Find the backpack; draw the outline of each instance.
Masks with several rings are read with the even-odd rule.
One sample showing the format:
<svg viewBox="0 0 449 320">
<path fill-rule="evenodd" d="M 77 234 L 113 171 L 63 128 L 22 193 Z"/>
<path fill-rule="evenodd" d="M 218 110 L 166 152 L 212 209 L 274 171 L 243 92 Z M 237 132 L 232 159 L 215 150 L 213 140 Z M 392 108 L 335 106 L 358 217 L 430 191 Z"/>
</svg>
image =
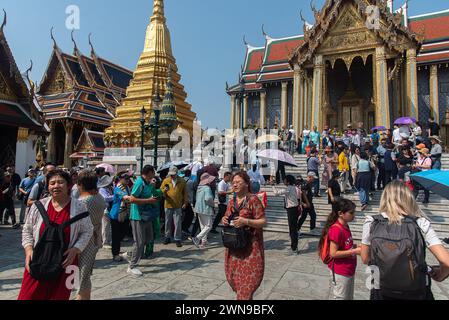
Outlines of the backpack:
<svg viewBox="0 0 449 320">
<path fill-rule="evenodd" d="M 86 212 L 82 213 L 60 225 L 54 223 L 50 221 L 47 213 L 43 205 L 40 201 L 36 201 L 35 204 L 42 217 L 45 228 L 33 251 L 33 256 L 30 265 L 30 274 L 33 279 L 47 281 L 56 280 L 64 270 L 62 263 L 64 260 L 64 254 L 67 249 L 67 245 L 64 242 L 64 229 L 80 220 L 88 217 L 90 213 Z"/>
<path fill-rule="evenodd" d="M 378 266 L 380 273 L 380 291 L 382 296 L 404 300 L 422 300 L 426 299 L 428 274 L 427 273 L 426 254 L 426 244 L 420 229 L 417 223 L 417 217 L 405 216 L 400 225 L 396 224 L 390 224 L 388 220 L 381 215 L 373 216 L 374 220 L 371 226 L 370 236 L 371 240 L 370 261 L 370 265 Z"/>
<path fill-rule="evenodd" d="M 328 233 L 326 233 L 324 237 L 323 243 L 323 247 L 320 249 L 319 254 L 320 257 L 324 264 L 328 265 L 328 264 L 334 260 L 331 256 L 330 253 L 330 242 Z M 337 226 L 341 231 L 342 229 L 342 227 L 338 222 L 331 226 Z"/>
</svg>

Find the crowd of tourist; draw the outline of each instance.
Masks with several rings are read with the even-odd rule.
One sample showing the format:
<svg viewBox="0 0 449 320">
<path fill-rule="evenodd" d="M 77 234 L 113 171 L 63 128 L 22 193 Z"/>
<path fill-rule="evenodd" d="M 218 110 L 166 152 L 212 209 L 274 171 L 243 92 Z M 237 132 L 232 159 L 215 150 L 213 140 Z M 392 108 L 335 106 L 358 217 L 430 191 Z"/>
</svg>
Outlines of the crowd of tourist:
<svg viewBox="0 0 449 320">
<path fill-rule="evenodd" d="M 283 197 L 289 228 L 291 254 L 299 255 L 298 245 L 302 226 L 309 215 L 311 234 L 320 237 L 319 254 L 330 270 L 331 284 L 331 298 L 349 300 L 354 298 L 354 280 L 358 256 L 367 264 L 380 268 L 380 283 L 371 290 L 371 299 L 433 299 L 429 280 L 444 281 L 449 275 L 449 255 L 415 201 L 421 187 L 410 180 L 410 173 L 441 168 L 442 147 L 437 125 L 431 125 L 426 135 L 418 126 L 396 128 L 390 135 L 387 130 L 374 129 L 369 135 L 361 122 L 355 130 L 350 127 L 340 136 L 328 128 L 320 135 L 315 128 L 304 130 L 301 143 L 297 145 L 293 128 L 280 135 L 280 147 L 292 152 L 305 152 L 307 156 L 307 175 L 304 180 L 279 170 L 276 177 L 264 175 L 258 158 L 244 169 L 223 173 L 220 181 L 218 167 L 212 162 L 196 161 L 182 170 L 174 166 L 158 172 L 151 165 L 144 166 L 138 177 L 128 170 L 116 173 L 107 172 L 106 168 L 61 170 L 48 163 L 38 172 L 31 167 L 22 181 L 11 166 L 2 172 L 0 196 L 0 221 L 16 229 L 22 227 L 22 245 L 25 251 L 25 267 L 19 300 L 68 300 L 73 293 L 76 300 L 90 300 L 92 287 L 91 277 L 97 254 L 101 248 L 110 249 L 112 264 L 128 263 L 127 273 L 137 277 L 142 276 L 141 260 L 153 258 L 159 238 L 162 245 L 181 247 L 188 241 L 199 250 L 207 250 L 209 235 L 218 233 L 220 224 L 225 248 L 225 272 L 227 281 L 240 300 L 251 300 L 264 278 L 265 260 L 263 229 L 267 223 L 265 215 L 266 194 L 261 187 L 271 183 L 273 195 Z M 358 195 L 362 212 L 369 205 L 371 192 L 383 189 L 379 215 L 366 218 L 361 244 L 355 244 L 349 227 L 354 218 L 356 205 L 343 197 L 352 190 Z M 318 232 L 314 199 L 323 195 L 324 191 L 332 208 L 324 228 Z M 69 274 L 63 271 L 70 266 L 79 267 L 80 285 L 74 291 L 66 285 Z M 441 265 L 428 268 L 425 259 L 427 247 Z M 124 240 L 133 242 L 131 252 L 121 251 Z M 16 195 L 21 204 L 18 223 L 14 208 Z M 424 189 L 424 203 L 429 203 L 430 192 Z M 397 250 L 384 251 L 392 243 L 397 243 Z M 278 188 L 280 180 L 286 188 Z"/>
</svg>

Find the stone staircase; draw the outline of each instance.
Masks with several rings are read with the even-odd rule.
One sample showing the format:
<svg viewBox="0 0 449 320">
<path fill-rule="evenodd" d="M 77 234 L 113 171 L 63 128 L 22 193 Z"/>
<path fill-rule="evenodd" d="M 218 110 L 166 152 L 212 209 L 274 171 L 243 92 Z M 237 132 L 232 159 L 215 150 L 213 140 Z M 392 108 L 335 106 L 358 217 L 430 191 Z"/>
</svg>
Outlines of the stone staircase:
<svg viewBox="0 0 449 320">
<path fill-rule="evenodd" d="M 440 238 L 444 238 L 449 237 L 449 200 L 443 198 L 431 193 L 430 204 L 426 205 L 421 204 L 424 194 L 421 192 L 418 198 L 419 203 L 422 210 L 427 216 L 431 222 L 433 227 Z M 272 187 L 262 187 L 262 191 L 267 192 L 268 202 L 266 213 L 268 224 L 265 231 L 288 233 L 288 224 L 286 212 L 284 207 L 283 197 L 277 197 L 273 195 Z M 350 224 L 354 239 L 361 241 L 363 223 L 367 215 L 374 215 L 378 213 L 381 191 L 374 193 L 371 198 L 369 207 L 363 212 L 360 211 L 360 205 L 358 197 L 352 194 L 346 195 L 345 198 L 352 200 L 357 204 L 357 208 L 355 220 Z M 317 214 L 317 228 L 321 231 L 331 210 L 331 206 L 327 202 L 327 194 L 323 193 L 321 198 L 314 198 L 315 207 Z M 306 156 L 302 155 L 294 155 L 298 165 L 298 168 L 286 167 L 286 173 L 296 176 L 300 174 L 305 178 L 307 171 Z M 442 166 L 444 170 L 449 170 L 449 154 L 444 154 L 442 160 Z M 310 218 L 308 217 L 303 226 L 301 232 L 307 235 L 309 232 Z M 286 187 L 282 186 L 276 186 L 279 190 Z"/>
</svg>

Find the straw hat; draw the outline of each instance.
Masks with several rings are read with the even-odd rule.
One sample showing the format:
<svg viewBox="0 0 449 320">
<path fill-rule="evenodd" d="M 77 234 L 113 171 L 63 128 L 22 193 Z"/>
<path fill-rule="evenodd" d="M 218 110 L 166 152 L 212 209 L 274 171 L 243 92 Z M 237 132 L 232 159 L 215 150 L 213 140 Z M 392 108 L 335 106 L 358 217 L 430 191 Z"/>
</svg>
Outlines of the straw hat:
<svg viewBox="0 0 449 320">
<path fill-rule="evenodd" d="M 442 141 L 438 136 L 434 135 L 435 136 L 431 136 L 428 138 L 432 140 L 433 139 L 439 142 L 440 144 Z"/>
</svg>

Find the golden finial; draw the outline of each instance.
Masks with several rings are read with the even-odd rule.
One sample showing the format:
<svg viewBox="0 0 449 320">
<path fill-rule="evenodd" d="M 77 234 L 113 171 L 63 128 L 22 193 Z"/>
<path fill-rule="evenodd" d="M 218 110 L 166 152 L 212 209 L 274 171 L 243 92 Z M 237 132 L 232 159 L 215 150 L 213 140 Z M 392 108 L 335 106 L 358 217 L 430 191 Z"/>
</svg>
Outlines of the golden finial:
<svg viewBox="0 0 449 320">
<path fill-rule="evenodd" d="M 156 20 L 161 20 L 165 22 L 164 5 L 164 4 L 163 0 L 154 0 L 153 5 L 153 16 L 151 17 L 151 21 Z"/>
</svg>

